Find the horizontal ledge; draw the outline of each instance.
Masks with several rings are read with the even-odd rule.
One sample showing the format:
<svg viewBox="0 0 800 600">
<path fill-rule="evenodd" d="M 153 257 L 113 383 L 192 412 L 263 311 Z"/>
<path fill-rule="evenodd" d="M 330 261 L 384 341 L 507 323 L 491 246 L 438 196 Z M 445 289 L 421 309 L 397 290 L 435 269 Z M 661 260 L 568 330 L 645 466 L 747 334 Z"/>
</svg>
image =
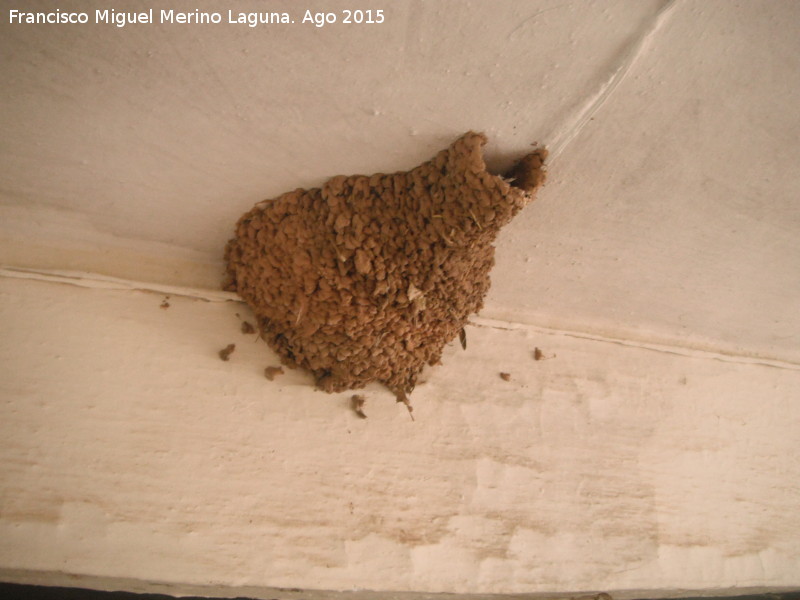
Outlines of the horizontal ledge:
<svg viewBox="0 0 800 600">
<path fill-rule="evenodd" d="M 800 371 L 800 363 L 780 357 L 742 354 L 721 346 L 699 345 L 664 339 L 666 336 L 653 336 L 637 339 L 599 335 L 588 331 L 575 329 L 559 329 L 521 321 L 512 321 L 484 316 L 474 315 L 470 320 L 470 325 L 503 329 L 525 329 L 535 332 L 573 337 L 588 340 L 616 344 L 695 358 L 701 358 Z M 179 296 L 213 302 L 244 302 L 236 293 L 210 289 L 167 285 L 162 283 L 137 281 L 80 271 L 35 269 L 0 265 L 0 277 L 7 277 L 65 284 L 94 289 L 144 291 Z"/>
<path fill-rule="evenodd" d="M 168 285 L 159 283 L 136 281 L 80 271 L 32 269 L 4 265 L 0 267 L 0 277 L 6 277 L 58 283 L 94 289 L 144 291 L 180 296 L 213 302 L 242 301 L 236 293 L 207 289 Z"/>
<path fill-rule="evenodd" d="M 1 567 L 218 586 L 225 594 L 243 583 L 269 590 L 294 586 L 322 589 L 495 594 L 497 598 L 536 591 L 547 597 L 564 589 L 667 589 L 683 583 L 690 588 L 795 584 L 798 549 L 792 490 L 785 482 L 795 480 L 798 372 L 684 356 L 499 323 L 469 328 L 469 347 L 447 346 L 441 367 L 426 370 L 413 395 L 415 422 L 387 391 L 375 386 L 365 389 L 367 420 L 355 416 L 348 395 L 316 393 L 307 374 L 291 369 L 272 382 L 263 373 L 277 358 L 240 327 L 249 316 L 241 304 L 174 297 L 165 307 L 153 293 L 80 287 L 40 280 L 0 277 L 6 337 L 0 356 L 8 375 L 0 384 L 0 416 L 7 434 L 0 444 L 0 479 L 6 482 L 0 525 Z M 237 349 L 228 362 L 220 360 L 219 350 L 234 341 Z"/>
<path fill-rule="evenodd" d="M 34 597 L 40 600 L 49 600 L 63 597 L 62 591 L 85 589 L 97 591 L 90 600 L 115 600 L 119 595 L 108 592 L 123 592 L 143 595 L 141 600 L 154 600 L 153 595 L 160 600 L 165 596 L 188 598 L 218 598 L 224 600 L 480 600 L 614 600 L 664 599 L 699 600 L 703 598 L 724 598 L 728 600 L 800 600 L 800 592 L 795 588 L 775 587 L 700 589 L 686 590 L 670 589 L 624 590 L 605 592 L 575 592 L 520 594 L 468 594 L 393 592 L 378 592 L 366 590 L 340 591 L 269 587 L 250 587 L 185 585 L 161 582 L 149 582 L 127 578 L 114 578 L 41 571 L 0 569 L 0 593 L 6 587 L 15 592 L 13 586 L 18 586 L 26 592 L 25 597 Z M 48 595 L 45 591 L 35 596 L 27 594 L 41 586 L 52 588 L 61 588 Z"/>
</svg>

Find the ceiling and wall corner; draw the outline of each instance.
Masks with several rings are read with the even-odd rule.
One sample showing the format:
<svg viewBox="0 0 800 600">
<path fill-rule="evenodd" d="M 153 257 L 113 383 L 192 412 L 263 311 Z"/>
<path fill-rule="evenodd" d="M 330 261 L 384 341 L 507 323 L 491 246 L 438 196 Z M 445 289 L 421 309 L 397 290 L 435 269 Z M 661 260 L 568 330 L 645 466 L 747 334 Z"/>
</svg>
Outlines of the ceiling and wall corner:
<svg viewBox="0 0 800 600">
<path fill-rule="evenodd" d="M 800 6 L 794 1 L 401 1 L 369 6 L 386 14 L 382 25 L 303 24 L 303 13 L 361 8 L 342 2 L 235 1 L 228 6 L 197 0 L 192 11 L 287 11 L 297 23 L 258 26 L 150 24 L 29 25 L 9 22 L 8 11 L 111 9 L 97 0 L 59 3 L 37 0 L 3 7 L 0 22 L 2 93 L 0 156 L 0 423 L 0 573 L 15 580 L 69 576 L 220 590 L 293 588 L 502 594 L 648 590 L 654 593 L 800 586 L 800 451 L 795 433 L 800 427 Z M 486 306 L 468 329 L 469 349 L 451 348 L 413 394 L 415 422 L 380 388 L 367 388 L 366 421 L 348 411 L 349 395 L 315 393 L 307 375 L 291 370 L 271 384 L 262 372 L 276 357 L 237 330 L 248 310 L 221 290 L 223 249 L 239 216 L 257 202 L 299 187 L 315 187 L 334 175 L 405 170 L 428 159 L 468 129 L 487 133 L 486 164 L 499 173 L 537 142 L 552 149 L 547 185 L 499 236 Z M 238 348 L 229 362 L 220 361 L 216 352 L 234 340 Z M 139 1 L 135 10 L 175 8 Z"/>
</svg>

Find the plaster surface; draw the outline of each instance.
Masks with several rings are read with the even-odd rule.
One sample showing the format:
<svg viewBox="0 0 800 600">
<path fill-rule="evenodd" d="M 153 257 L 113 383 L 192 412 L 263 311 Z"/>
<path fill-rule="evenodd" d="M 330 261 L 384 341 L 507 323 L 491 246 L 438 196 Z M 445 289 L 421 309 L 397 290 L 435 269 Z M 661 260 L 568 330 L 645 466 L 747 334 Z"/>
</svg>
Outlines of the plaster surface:
<svg viewBox="0 0 800 600">
<path fill-rule="evenodd" d="M 20 278 L 7 270 L 0 279 L 3 332 L 0 417 L 4 427 L 1 452 L 0 564 L 6 569 L 50 571 L 178 584 L 289 587 L 316 589 L 475 593 L 557 593 L 565 590 L 690 589 L 794 585 L 800 562 L 796 432 L 800 424 L 800 369 L 703 354 L 682 354 L 478 319 L 468 330 L 468 350 L 452 343 L 441 368 L 429 370 L 413 394 L 415 422 L 389 391 L 367 387 L 364 420 L 349 409 L 349 394 L 312 393 L 310 376 L 291 370 L 270 383 L 262 370 L 278 358 L 238 326 L 247 309 L 239 302 L 170 296 L 167 310 L 160 307 L 165 294 Z M 217 352 L 231 342 L 237 346 L 228 363 Z M 548 359 L 533 359 L 538 346 Z"/>
<path fill-rule="evenodd" d="M 469 128 L 489 134 L 488 164 L 501 169 L 537 141 L 557 148 L 548 187 L 499 243 L 498 266 L 486 311 L 495 316 L 603 333 L 650 336 L 683 344 L 704 343 L 730 350 L 798 361 L 798 273 L 799 116 L 797 3 L 685 2 L 492 3 L 398 2 L 387 8 L 387 23 L 370 27 L 273 26 L 267 31 L 235 26 L 18 26 L 2 21 L 3 139 L 0 145 L 0 237 L 3 262 L 31 267 L 64 268 L 211 288 L 219 285 L 222 249 L 238 215 L 258 201 L 292 189 L 317 185 L 335 174 L 400 170 L 416 165 Z M 271 9 L 297 11 L 290 3 L 273 2 Z M 238 2 L 242 10 L 257 10 L 258 3 Z"/>
<path fill-rule="evenodd" d="M 62 26 L 11 26 L 0 10 L 0 219 L 1 435 L 0 570 L 4 573 L 48 573 L 190 585 L 484 593 L 758 588 L 800 585 L 797 375 L 800 362 L 800 35 L 800 4 L 788 1 L 730 3 L 716 0 L 479 2 L 392 1 L 381 26 Z M 454 348 L 414 395 L 416 423 L 381 390 L 369 390 L 366 422 L 347 411 L 348 397 L 314 393 L 305 375 L 291 371 L 271 385 L 261 375 L 270 355 L 262 343 L 239 343 L 230 364 L 215 355 L 238 335 L 237 307 L 220 289 L 223 248 L 239 215 L 255 203 L 295 188 L 317 186 L 333 175 L 402 170 L 417 165 L 469 129 L 488 133 L 487 164 L 499 172 L 538 142 L 553 149 L 548 184 L 500 236 L 485 309 L 469 331 L 469 351 Z M 346 3 L 308 1 L 311 11 L 343 9 Z M 268 9 L 297 12 L 297 3 L 273 1 Z M 262 2 L 236 1 L 237 10 L 265 10 Z M 27 10 L 51 10 L 55 2 L 33 0 Z M 534 346 L 557 357 L 533 362 Z M 199 0 L 192 7 L 220 11 L 218 4 Z M 107 8 L 92 0 L 76 9 Z"/>
</svg>

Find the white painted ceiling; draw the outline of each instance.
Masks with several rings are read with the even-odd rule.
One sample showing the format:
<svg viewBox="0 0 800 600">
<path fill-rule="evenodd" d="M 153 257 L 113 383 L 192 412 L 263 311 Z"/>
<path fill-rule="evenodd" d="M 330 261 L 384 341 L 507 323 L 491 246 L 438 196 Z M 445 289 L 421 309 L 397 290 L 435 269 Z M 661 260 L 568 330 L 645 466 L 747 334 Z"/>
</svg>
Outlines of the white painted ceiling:
<svg viewBox="0 0 800 600">
<path fill-rule="evenodd" d="M 2 26 L 2 141 L 0 145 L 0 206 L 3 262 L 24 266 L 72 268 L 143 280 L 159 279 L 187 285 L 215 286 L 219 278 L 222 249 L 239 214 L 256 202 L 294 188 L 318 185 L 332 175 L 406 169 L 426 159 L 468 128 L 487 132 L 491 141 L 487 151 L 489 166 L 502 167 L 536 141 L 556 148 L 547 188 L 500 238 L 487 315 L 613 334 L 642 335 L 789 360 L 800 360 L 800 44 L 800 6 L 795 2 L 626 1 L 552 2 L 394 2 L 384 7 L 387 22 L 379 25 L 165 26 L 160 25 Z M 297 4 L 273 2 L 269 8 L 289 10 L 299 20 Z M 239 2 L 236 8 L 257 10 L 261 3 Z M 331 10 L 331 3 L 310 3 L 308 8 Z"/>
<path fill-rule="evenodd" d="M 0 152 L 2 261 L 12 265 L 94 271 L 126 278 L 213 287 L 219 281 L 222 249 L 239 214 L 258 201 L 300 186 L 315 186 L 333 175 L 407 169 L 426 159 L 465 130 L 481 130 L 490 135 L 489 166 L 502 167 L 537 141 L 556 150 L 547 187 L 501 236 L 486 315 L 613 335 L 638 336 L 792 361 L 800 359 L 800 10 L 798 2 L 627 1 L 552 2 L 393 2 L 385 6 L 384 25 L 187 26 L 137 25 L 36 26 L 2 23 L 2 138 Z M 300 20 L 296 3 L 271 2 L 271 10 L 286 9 Z M 238 2 L 238 10 L 263 10 L 262 3 Z M 310 2 L 309 9 L 330 10 L 333 4 Z M 33 1 L 30 10 L 56 5 Z"/>
</svg>

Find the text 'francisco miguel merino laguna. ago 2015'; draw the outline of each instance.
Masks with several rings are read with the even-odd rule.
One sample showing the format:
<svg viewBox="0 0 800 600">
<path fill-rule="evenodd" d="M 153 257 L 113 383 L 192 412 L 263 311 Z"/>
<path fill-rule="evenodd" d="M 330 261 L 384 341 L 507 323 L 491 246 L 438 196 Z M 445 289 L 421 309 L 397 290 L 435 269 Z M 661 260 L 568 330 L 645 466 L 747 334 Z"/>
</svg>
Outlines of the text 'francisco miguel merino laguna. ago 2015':
<svg viewBox="0 0 800 600">
<path fill-rule="evenodd" d="M 29 12 L 13 9 L 8 11 L 10 24 L 85 24 L 89 22 L 111 24 L 121 27 L 128 25 L 157 23 L 166 24 L 218 24 L 222 23 L 246 25 L 250 27 L 272 24 L 290 24 L 295 22 L 288 12 L 240 12 L 229 10 L 225 16 L 219 12 L 206 12 L 198 10 L 184 12 L 172 10 L 158 10 L 150 9 L 138 12 L 125 12 L 112 9 L 94 10 L 94 19 L 90 19 L 90 12 L 70 12 L 59 9 L 49 12 Z M 341 23 L 367 24 L 381 24 L 384 20 L 383 10 L 346 10 L 342 12 Z M 305 9 L 301 23 L 313 24 L 317 27 L 338 22 L 337 13 L 314 13 Z"/>
</svg>

